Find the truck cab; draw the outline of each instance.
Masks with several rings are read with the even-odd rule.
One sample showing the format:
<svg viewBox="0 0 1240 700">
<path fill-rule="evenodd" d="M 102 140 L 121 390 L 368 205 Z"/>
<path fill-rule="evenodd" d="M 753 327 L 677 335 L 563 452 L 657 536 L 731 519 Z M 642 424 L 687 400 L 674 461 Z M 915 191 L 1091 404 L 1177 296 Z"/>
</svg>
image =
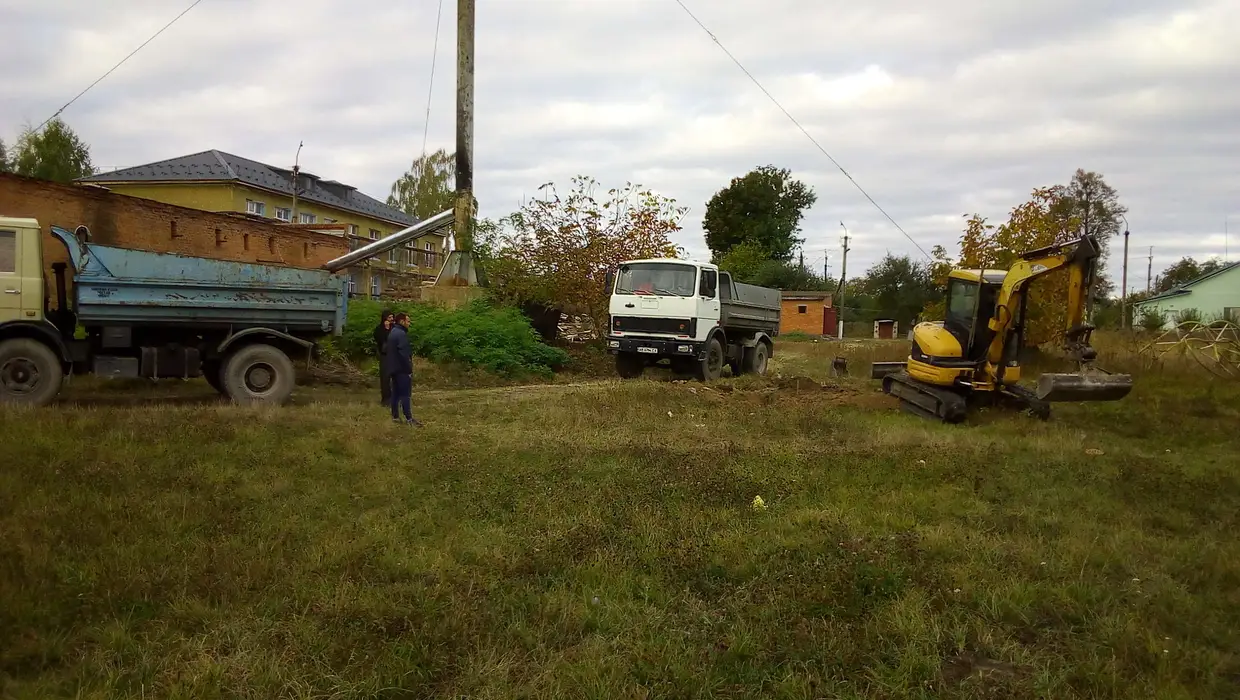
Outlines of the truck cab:
<svg viewBox="0 0 1240 700">
<path fill-rule="evenodd" d="M 45 294 L 41 250 L 41 232 L 37 221 L 29 219 L 0 217 L 0 295 L 0 324 L 19 322 L 40 323 L 45 317 Z"/>
<path fill-rule="evenodd" d="M 607 278 L 610 320 L 607 338 L 608 351 L 616 357 L 618 374 L 625 378 L 639 377 L 647 366 L 667 364 L 678 374 L 695 375 L 704 382 L 718 378 L 726 364 L 737 375 L 747 372 L 765 373 L 767 359 L 773 354 L 773 338 L 778 335 L 780 312 L 779 291 L 735 282 L 713 264 L 673 259 L 644 259 L 623 262 Z"/>
</svg>

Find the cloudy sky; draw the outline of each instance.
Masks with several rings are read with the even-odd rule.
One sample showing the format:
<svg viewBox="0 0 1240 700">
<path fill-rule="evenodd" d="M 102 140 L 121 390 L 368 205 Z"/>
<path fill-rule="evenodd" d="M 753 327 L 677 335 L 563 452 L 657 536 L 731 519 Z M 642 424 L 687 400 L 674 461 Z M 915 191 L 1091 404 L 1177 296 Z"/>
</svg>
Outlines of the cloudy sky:
<svg viewBox="0 0 1240 700">
<path fill-rule="evenodd" d="M 1078 166 L 1103 173 L 1130 209 L 1132 256 L 1129 287 L 1144 288 L 1147 247 L 1153 244 L 1155 271 L 1183 255 L 1224 255 L 1224 227 L 1230 215 L 1231 259 L 1240 259 L 1240 6 L 1236 0 L 1044 0 L 1034 3 L 987 0 L 685 0 L 687 6 L 921 246 L 953 245 L 967 211 L 1000 219 L 1035 186 L 1066 182 Z M 705 258 L 700 222 L 706 200 L 733 177 L 767 163 L 789 168 L 820 195 L 804 224 L 806 262 L 839 272 L 841 220 L 854 238 L 848 269 L 859 273 L 888 251 L 919 256 L 917 248 L 888 222 L 672 0 L 478 0 L 476 188 L 484 216 L 507 214 L 542 183 L 588 173 L 610 187 L 638 181 L 691 207 L 678 243 Z M 212 148 L 288 167 L 301 140 L 303 168 L 380 197 L 421 149 L 438 0 L 205 0 L 66 111 L 63 118 L 90 143 L 96 166 L 124 167 Z M 10 144 L 24 122 L 39 123 L 186 7 L 190 0 L 0 0 L 6 50 L 0 53 L 0 137 Z M 430 148 L 453 147 L 455 1 L 444 9 L 429 126 Z"/>
</svg>

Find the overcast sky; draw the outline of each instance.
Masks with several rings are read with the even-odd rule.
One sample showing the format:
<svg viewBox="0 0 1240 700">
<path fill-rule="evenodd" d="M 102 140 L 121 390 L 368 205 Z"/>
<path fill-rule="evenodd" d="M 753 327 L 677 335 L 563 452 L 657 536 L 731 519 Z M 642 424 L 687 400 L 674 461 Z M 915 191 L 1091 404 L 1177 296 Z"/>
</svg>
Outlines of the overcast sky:
<svg viewBox="0 0 1240 700">
<path fill-rule="evenodd" d="M 954 250 L 965 212 L 1001 219 L 1036 186 L 1067 182 L 1077 167 L 1100 171 L 1130 209 L 1132 258 L 1128 285 L 1144 288 L 1147 247 L 1153 244 L 1155 272 L 1182 255 L 1224 255 L 1224 221 L 1231 216 L 1231 260 L 1240 256 L 1240 3 L 1235 0 L 1044 0 L 1034 3 L 987 0 L 685 0 L 687 6 L 925 250 L 941 243 Z M 787 167 L 820 195 L 803 224 L 806 262 L 839 273 L 841 220 L 854 237 L 848 270 L 858 274 L 887 252 L 921 255 L 747 78 L 673 0 L 478 0 L 477 59 L 476 189 L 484 217 L 507 214 L 542 183 L 588 173 L 610 187 L 638 181 L 691 207 L 678 241 L 696 257 L 708 258 L 699 224 L 707 199 L 730 180 L 763 163 Z M 64 118 L 90 144 L 97 167 L 125 167 L 213 148 L 288 167 L 303 140 L 302 167 L 380 198 L 421 149 L 438 0 L 206 0 L 65 111 Z M 39 123 L 186 7 L 190 0 L 0 0 L 6 47 L 0 54 L 0 137 L 10 144 L 25 122 Z M 453 147 L 455 1 L 445 2 L 429 128 L 429 148 Z"/>
</svg>

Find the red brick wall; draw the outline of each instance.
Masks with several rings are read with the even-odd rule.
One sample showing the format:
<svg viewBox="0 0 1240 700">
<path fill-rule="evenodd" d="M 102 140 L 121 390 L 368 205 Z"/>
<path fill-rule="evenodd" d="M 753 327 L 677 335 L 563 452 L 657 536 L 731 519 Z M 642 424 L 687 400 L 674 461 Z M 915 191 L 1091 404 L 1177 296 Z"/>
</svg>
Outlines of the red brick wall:
<svg viewBox="0 0 1240 700">
<path fill-rule="evenodd" d="M 781 320 L 780 333 L 800 332 L 812 335 L 823 335 L 824 309 L 829 305 L 828 301 L 819 299 L 800 300 L 792 299 L 782 299 L 781 304 Z M 807 306 L 806 313 L 799 313 L 798 306 Z"/>
<path fill-rule="evenodd" d="M 238 217 L 195 210 L 119 194 L 93 187 L 65 185 L 0 173 L 0 215 L 36 218 L 44 231 L 44 256 L 50 280 L 52 262 L 68 260 L 64 246 L 49 233 L 51 224 L 73 231 L 79 224 L 89 227 L 92 242 L 149 251 L 178 253 L 219 259 L 282 265 L 303 268 L 316 268 L 348 251 L 348 243 L 342 238 Z"/>
</svg>

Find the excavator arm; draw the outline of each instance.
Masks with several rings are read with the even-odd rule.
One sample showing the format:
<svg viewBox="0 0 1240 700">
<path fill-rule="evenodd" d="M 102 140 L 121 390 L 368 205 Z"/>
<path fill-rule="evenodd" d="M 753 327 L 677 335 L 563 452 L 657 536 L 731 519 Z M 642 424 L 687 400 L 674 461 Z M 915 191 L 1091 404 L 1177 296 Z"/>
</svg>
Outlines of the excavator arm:
<svg viewBox="0 0 1240 700">
<path fill-rule="evenodd" d="M 1066 267 L 1068 272 L 1068 293 L 1063 347 L 1068 357 L 1078 364 L 1078 372 L 1065 374 L 1044 374 L 1039 377 L 1037 397 L 1046 401 L 1088 401 L 1121 399 L 1131 391 L 1132 381 L 1129 375 L 1109 374 L 1093 365 L 1097 355 L 1089 342 L 1094 327 L 1086 319 L 1090 293 L 1100 250 L 1092 236 L 1083 236 L 1075 241 L 1026 252 L 1007 272 L 996 302 L 996 310 L 988 325 L 995 335 L 988 351 L 988 361 L 1001 372 L 1009 343 L 1020 343 L 1020 338 L 1010 331 L 1018 310 L 1022 313 L 1030 282 L 1040 277 Z"/>
</svg>

